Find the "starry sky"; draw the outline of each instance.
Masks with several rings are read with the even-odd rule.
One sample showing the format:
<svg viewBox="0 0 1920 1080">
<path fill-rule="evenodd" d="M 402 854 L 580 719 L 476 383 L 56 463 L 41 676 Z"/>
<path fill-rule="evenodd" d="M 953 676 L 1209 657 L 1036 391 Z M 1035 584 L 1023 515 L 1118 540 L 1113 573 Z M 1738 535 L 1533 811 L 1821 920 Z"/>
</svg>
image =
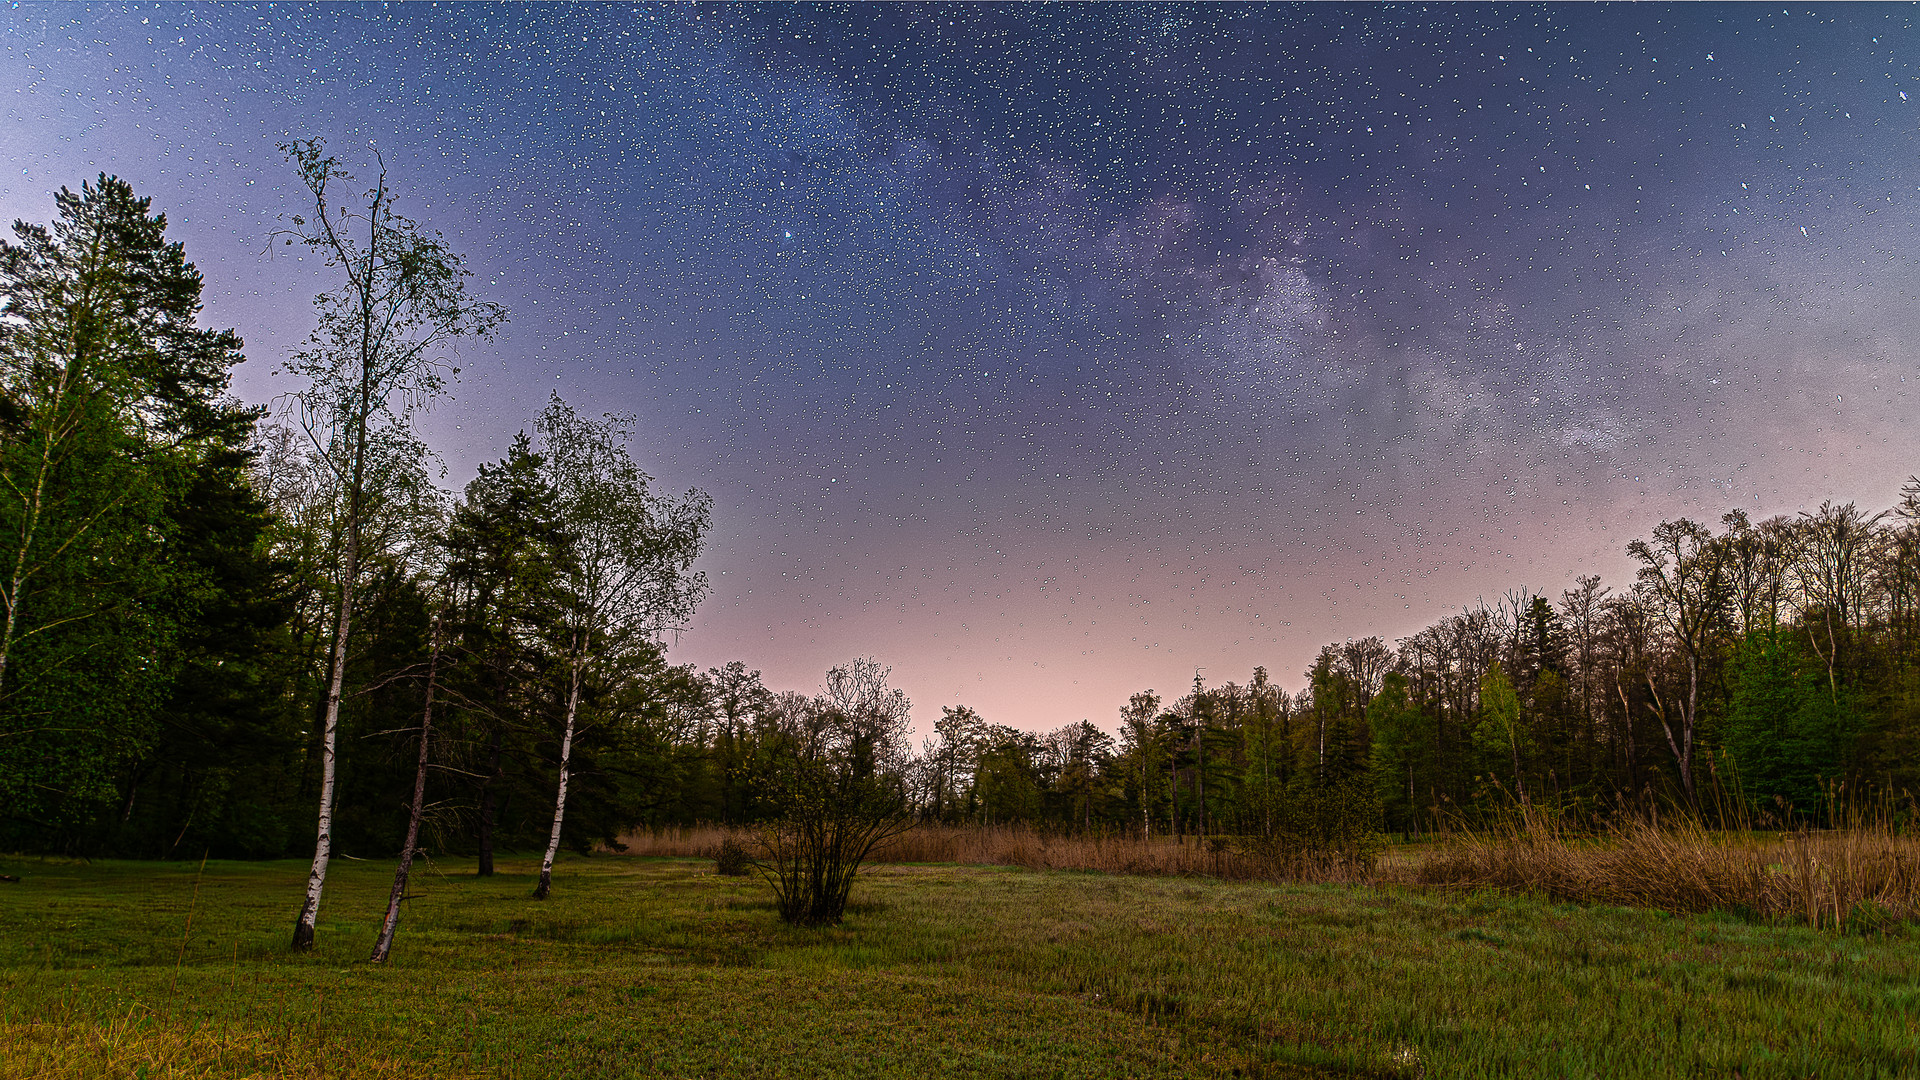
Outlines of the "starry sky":
<svg viewBox="0 0 1920 1080">
<path fill-rule="evenodd" d="M 1391 642 L 1475 600 L 1524 586 L 1555 595 L 1582 572 L 1629 581 L 1624 545 L 1665 517 L 1796 512 L 1830 498 L 1884 508 L 1920 462 L 1920 69 L 1920 35 L 1907 8 L 1833 6 L 1184 6 L 16 5 L 0 11 L 0 215 L 46 221 L 53 190 L 107 170 L 152 196 L 207 277 L 207 322 L 240 329 L 250 347 L 235 390 L 262 403 L 290 388 L 273 368 L 309 328 L 320 269 L 265 242 L 300 193 L 275 144 L 316 134 L 364 172 L 377 148 L 409 212 L 470 257 L 476 290 L 514 313 L 497 341 L 464 350 L 460 384 L 424 424 L 454 486 L 503 451 L 548 396 L 640 417 L 636 456 L 667 490 L 699 486 L 715 498 L 710 598 L 670 656 L 705 667 L 742 658 L 777 687 L 813 688 L 828 665 L 866 654 L 892 666 L 923 730 L 950 703 L 1034 730 L 1086 718 L 1110 728 L 1130 692 L 1244 678 L 1261 663 L 1292 688 L 1321 643 L 1377 633 Z"/>
</svg>

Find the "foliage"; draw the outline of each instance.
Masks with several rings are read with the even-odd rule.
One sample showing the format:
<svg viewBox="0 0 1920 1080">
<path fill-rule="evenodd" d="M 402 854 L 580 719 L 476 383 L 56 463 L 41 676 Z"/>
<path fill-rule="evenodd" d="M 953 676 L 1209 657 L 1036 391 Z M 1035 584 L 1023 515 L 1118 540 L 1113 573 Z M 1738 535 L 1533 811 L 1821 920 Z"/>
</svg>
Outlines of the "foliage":
<svg viewBox="0 0 1920 1080">
<path fill-rule="evenodd" d="M 0 240 L 0 808 L 0 823 L 41 844 L 74 844 L 93 818 L 121 800 L 120 780 L 155 747 L 180 668 L 207 675 L 205 609 L 236 600 L 227 589 L 259 569 L 248 564 L 260 514 L 245 491 L 243 447 L 257 412 L 225 397 L 229 369 L 240 360 L 237 336 L 197 326 L 202 279 L 179 243 L 165 240 L 166 221 L 124 181 L 103 174 L 76 193 L 63 188 L 55 197 L 57 218 L 49 227 L 16 222 L 14 242 Z"/>
<path fill-rule="evenodd" d="M 292 938 L 294 949 L 310 949 L 331 853 L 341 704 L 349 656 L 355 599 L 365 558 L 369 501 L 393 491 L 395 475 L 406 476 L 414 413 L 442 394 L 450 371 L 443 354 L 462 338 L 487 338 L 505 319 L 504 309 L 467 293 L 463 260 L 435 234 L 397 213 L 382 161 L 375 183 L 353 207 L 335 201 L 337 186 L 354 180 L 318 139 L 293 140 L 281 146 L 313 201 L 312 220 L 296 213 L 279 238 L 317 253 L 343 280 L 314 299 L 319 324 L 285 368 L 309 383 L 295 398 L 300 422 L 330 477 L 341 526 L 330 545 L 336 576 L 337 619 L 333 629 L 319 752 L 321 770 L 314 854 L 308 887 Z"/>
<path fill-rule="evenodd" d="M 1363 779 L 1347 779 L 1320 790 L 1294 792 L 1282 802 L 1272 832 L 1238 839 L 1241 849 L 1265 863 L 1277 878 L 1301 880 L 1341 880 L 1364 879 L 1371 875 L 1386 844 L 1383 835 L 1380 802 Z"/>
</svg>

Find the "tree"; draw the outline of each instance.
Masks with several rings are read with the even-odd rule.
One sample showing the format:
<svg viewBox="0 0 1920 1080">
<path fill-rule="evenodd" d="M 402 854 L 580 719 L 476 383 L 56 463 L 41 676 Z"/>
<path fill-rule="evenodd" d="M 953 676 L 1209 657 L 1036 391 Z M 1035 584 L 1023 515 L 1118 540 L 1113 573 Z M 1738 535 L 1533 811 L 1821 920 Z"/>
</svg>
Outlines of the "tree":
<svg viewBox="0 0 1920 1080">
<path fill-rule="evenodd" d="M 986 721 L 974 710 L 966 705 L 943 706 L 941 718 L 935 722 L 935 738 L 926 742 L 923 755 L 928 775 L 927 809 L 934 820 L 946 820 L 961 809 L 963 787 L 972 795 L 970 781 L 977 767 L 983 738 L 987 728 Z"/>
<path fill-rule="evenodd" d="M 1004 725 L 989 725 L 982 733 L 972 781 L 972 792 L 982 824 L 1032 822 L 1039 818 L 1043 803 L 1037 759 L 1040 752 L 1039 740 L 1033 735 Z"/>
<path fill-rule="evenodd" d="M 413 415 L 443 392 L 446 379 L 455 375 L 443 354 L 462 337 L 487 338 L 505 319 L 504 309 L 468 294 L 463 260 L 438 236 L 397 213 L 381 159 L 375 183 L 351 206 L 333 201 L 337 187 L 354 181 L 318 139 L 292 141 L 281 146 L 313 200 L 313 217 L 291 216 L 291 228 L 277 234 L 285 243 L 305 246 L 344 276 L 338 288 L 315 297 L 318 327 L 285 367 L 310 383 L 296 398 L 301 423 L 333 474 L 335 494 L 344 509 L 338 561 L 337 606 L 322 725 L 322 773 L 315 852 L 292 943 L 295 950 L 310 950 L 331 851 L 339 713 L 362 551 L 363 513 L 369 489 L 378 481 L 368 448 L 381 440 L 407 442 Z"/>
<path fill-rule="evenodd" d="M 563 647 L 568 680 L 553 818 L 535 896 L 544 900 L 550 892 L 552 867 L 560 844 L 567 800 L 568 777 L 583 682 L 589 675 L 599 649 L 610 636 L 651 640 L 683 627 L 708 589 L 704 575 L 691 569 L 711 522 L 711 499 L 695 489 L 674 501 L 651 495 L 650 481 L 627 452 L 636 418 L 608 414 L 598 421 L 582 418 L 555 394 L 537 422 L 547 476 L 555 494 L 555 510 L 569 550 L 559 569 L 565 594 Z"/>
<path fill-rule="evenodd" d="M 1481 720 L 1474 730 L 1474 740 L 1482 749 L 1494 752 L 1505 751 L 1510 755 L 1517 796 L 1523 805 L 1528 801 L 1521 764 L 1522 747 L 1528 740 L 1520 719 L 1520 704 L 1514 688 L 1501 665 L 1496 661 L 1480 681 Z"/>
<path fill-rule="evenodd" d="M 1651 668 L 1646 675 L 1656 711 L 1679 772 L 1688 806 L 1697 807 L 1693 768 L 1704 669 L 1708 651 L 1719 629 L 1725 602 L 1724 550 L 1704 527 L 1685 519 L 1656 525 L 1652 541 L 1634 540 L 1628 547 L 1628 554 L 1641 563 L 1638 574 L 1640 584 L 1673 637 L 1686 671 L 1683 694 L 1669 706 L 1658 694 Z"/>
<path fill-rule="evenodd" d="M 76 193 L 64 188 L 55 196 L 57 218 L 50 227 L 15 222 L 15 242 L 0 240 L 0 711 L 3 717 L 0 793 L 10 816 L 69 817 L 113 794 L 112 771 L 147 745 L 153 714 L 169 692 L 182 626 L 196 618 L 196 561 L 178 548 L 182 500 L 200 484 L 200 497 L 219 502 L 213 487 L 246 483 L 238 461 L 257 413 L 224 397 L 230 369 L 241 360 L 238 336 L 197 326 L 203 279 L 179 245 L 165 240 L 166 221 L 124 181 L 103 174 Z"/>
<path fill-rule="evenodd" d="M 1129 704 L 1121 709 L 1122 727 L 1121 733 L 1123 757 L 1132 759 L 1132 771 L 1136 779 L 1143 838 L 1152 836 L 1151 812 L 1157 790 L 1158 764 L 1164 753 L 1160 728 L 1156 725 L 1162 699 L 1151 689 L 1130 695 Z"/>
<path fill-rule="evenodd" d="M 546 725 L 528 720 L 547 710 L 545 684 L 550 680 L 566 636 L 566 575 L 574 547 L 560 520 L 556 493 L 543 459 L 523 432 L 500 461 L 481 465 L 453 515 L 447 536 L 449 578 L 462 660 L 452 689 L 462 703 L 469 774 L 477 780 L 478 876 L 492 876 L 499 811 L 513 787 L 528 785 L 528 760 L 535 755 L 526 739 Z"/>
<path fill-rule="evenodd" d="M 1369 725 L 1372 742 L 1371 764 L 1376 794 L 1385 812 L 1399 819 L 1404 830 L 1411 831 L 1416 827 L 1419 807 L 1416 795 L 1416 776 L 1424 751 L 1420 729 L 1422 718 L 1409 699 L 1407 678 L 1399 672 L 1390 672 L 1383 678 L 1382 687 L 1370 705 Z"/>
<path fill-rule="evenodd" d="M 783 920 L 800 925 L 831 924 L 841 920 L 859 868 L 879 843 L 907 828 L 912 820 L 907 784 L 911 763 L 906 740 L 911 706 L 903 692 L 887 685 L 888 670 L 867 658 L 831 670 L 820 696 L 791 702 L 782 719 L 774 780 L 785 812 L 782 818 L 761 830 L 758 866 L 773 889 Z"/>
<path fill-rule="evenodd" d="M 1110 765 L 1113 754 L 1113 738 L 1086 720 L 1065 726 L 1048 737 L 1049 747 L 1057 766 L 1055 784 L 1070 800 L 1066 815 L 1069 827 L 1078 816 L 1082 830 L 1091 831 L 1098 784 Z"/>
<path fill-rule="evenodd" d="M 1886 514 L 1864 515 L 1854 504 L 1836 505 L 1828 500 L 1815 512 L 1800 515 L 1798 573 L 1804 605 L 1802 613 L 1810 645 L 1825 665 L 1831 704 L 1838 711 L 1842 694 L 1840 682 L 1853 634 L 1873 613 L 1876 597 L 1872 569 L 1880 535 L 1877 528 Z M 1821 624 L 1817 632 L 1812 620 L 1817 613 Z"/>
<path fill-rule="evenodd" d="M 441 638 L 444 609 L 443 602 L 435 612 L 430 642 L 430 653 L 417 753 L 416 770 L 406 832 L 382 927 L 370 958 L 371 962 L 384 963 L 388 959 L 398 922 L 401 901 L 406 898 L 412 864 L 418 849 L 430 760 L 434 710 L 441 655 Z"/>
<path fill-rule="evenodd" d="M 746 819 L 749 812 L 743 778 L 748 769 L 747 756 L 755 725 L 770 711 L 775 695 L 764 685 L 759 670 L 749 671 L 742 661 L 732 661 L 719 668 L 711 668 L 703 679 L 707 698 L 714 713 L 717 726 L 714 736 L 714 766 L 719 774 L 720 817 L 723 823 L 734 824 Z"/>
<path fill-rule="evenodd" d="M 1290 715 L 1291 703 L 1287 694 L 1271 683 L 1265 667 L 1256 667 L 1248 688 L 1251 712 L 1243 729 L 1243 752 L 1247 767 L 1243 787 L 1248 799 L 1240 831 L 1265 836 L 1273 832 L 1276 816 L 1292 779 L 1293 748 L 1291 744 Z"/>
</svg>

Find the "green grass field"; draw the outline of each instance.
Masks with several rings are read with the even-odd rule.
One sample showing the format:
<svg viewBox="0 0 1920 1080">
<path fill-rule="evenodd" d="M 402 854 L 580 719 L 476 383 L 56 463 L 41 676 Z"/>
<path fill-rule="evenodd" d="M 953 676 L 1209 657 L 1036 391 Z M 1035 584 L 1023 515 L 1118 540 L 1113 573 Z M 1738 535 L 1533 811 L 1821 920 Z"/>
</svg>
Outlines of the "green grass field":
<svg viewBox="0 0 1920 1080">
<path fill-rule="evenodd" d="M 1734 920 L 1416 891 L 1269 885 L 953 866 L 878 866 L 864 877 L 844 926 L 804 932 L 781 925 L 759 880 L 720 878 L 696 860 L 600 858 L 562 863 L 552 901 L 531 901 L 532 861 L 484 882 L 459 863 L 421 871 L 389 968 L 365 964 L 392 871 L 382 864 L 336 861 L 314 956 L 285 952 L 305 867 L 297 864 L 209 863 L 195 897 L 195 865 L 0 860 L 0 923 L 0 1076 L 1008 1076 L 1846 1077 L 1920 1075 L 1920 936 L 1854 938 Z"/>
</svg>

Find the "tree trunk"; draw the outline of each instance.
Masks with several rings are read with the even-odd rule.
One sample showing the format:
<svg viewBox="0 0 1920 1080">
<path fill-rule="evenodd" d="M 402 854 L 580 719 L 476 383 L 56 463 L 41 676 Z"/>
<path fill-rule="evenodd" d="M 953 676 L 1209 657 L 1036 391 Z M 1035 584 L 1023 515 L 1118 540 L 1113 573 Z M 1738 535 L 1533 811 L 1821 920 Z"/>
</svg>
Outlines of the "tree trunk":
<svg viewBox="0 0 1920 1080">
<path fill-rule="evenodd" d="M 6 608 L 4 626 L 0 631 L 0 689 L 3 689 L 7 662 L 16 630 L 21 595 L 27 575 L 27 562 L 40 515 L 47 470 L 44 461 L 36 480 L 32 496 L 23 515 L 22 534 L 5 599 Z"/>
<path fill-rule="evenodd" d="M 30 574 L 30 554 L 47 501 L 47 487 L 55 465 L 55 428 L 63 430 L 63 438 L 78 429 L 77 411 L 71 424 L 62 424 L 53 418 L 59 415 L 60 407 L 84 362 L 77 352 L 75 358 L 62 371 L 49 410 L 49 428 L 42 437 L 31 494 L 23 499 L 23 511 L 20 526 L 20 546 L 15 558 L 4 599 L 6 608 L 4 627 L 0 632 L 0 689 L 4 689 L 5 672 L 18 626 L 19 607 L 26 581 Z M 101 242 L 97 234 L 92 243 L 92 254 L 99 255 Z"/>
<path fill-rule="evenodd" d="M 382 963 L 387 961 L 396 929 L 401 902 L 406 896 L 411 865 L 417 848 L 424 805 L 424 792 L 428 772 L 430 737 L 440 649 L 441 618 L 437 613 L 433 624 L 431 648 L 414 788 L 406 834 L 387 908 L 382 929 L 370 958 L 371 962 Z"/>
<path fill-rule="evenodd" d="M 1522 775 L 1518 750 L 1517 735 L 1510 735 L 1510 745 L 1512 753 L 1512 761 L 1516 783 L 1516 791 L 1520 804 L 1525 807 L 1528 803 L 1528 799 Z"/>
<path fill-rule="evenodd" d="M 1177 841 L 1184 837 L 1179 824 L 1178 809 L 1178 782 L 1177 749 L 1170 747 L 1170 806 L 1169 811 L 1170 823 L 1169 830 Z"/>
<path fill-rule="evenodd" d="M 359 356 L 358 410 L 353 416 L 353 448 L 346 477 L 347 515 L 342 570 L 340 606 L 332 657 L 322 741 L 322 779 L 318 813 L 316 846 L 303 905 L 293 934 L 292 949 L 305 952 L 313 948 L 316 921 L 331 853 L 331 830 L 337 758 L 338 719 L 359 561 L 369 415 L 372 398 L 372 361 L 370 300 L 363 288 L 360 299 L 362 334 Z M 374 248 L 369 246 L 367 258 L 371 262 Z"/>
<path fill-rule="evenodd" d="M 549 896 L 553 864 L 560 844 L 568 788 L 571 748 L 574 735 L 584 657 L 576 660 L 573 668 L 561 750 L 555 809 L 548 843 L 543 860 L 538 884 L 533 897 L 543 900 Z"/>
<path fill-rule="evenodd" d="M 297 951 L 309 951 L 313 947 L 317 915 L 330 859 L 332 819 L 336 771 L 338 724 L 358 557 L 357 513 L 352 513 L 348 525 L 348 539 L 335 641 L 331 659 L 327 701 L 323 724 L 322 747 L 322 778 L 319 799 L 316 845 L 305 896 L 292 938 L 292 948 Z"/>
<path fill-rule="evenodd" d="M 490 736 L 489 772 L 482 788 L 479 812 L 479 854 L 477 875 L 481 877 L 494 876 L 494 858 L 493 833 L 496 808 L 495 785 L 500 773 L 500 762 L 502 750 L 502 738 L 497 717 Z"/>
<path fill-rule="evenodd" d="M 1690 808 L 1699 810 L 1691 764 L 1698 706 L 1699 664 L 1697 656 L 1689 654 L 1689 687 L 1686 711 L 1683 717 L 1682 749 L 1680 764 L 1684 791 Z"/>
<path fill-rule="evenodd" d="M 1206 768 L 1205 764 L 1204 725 L 1196 733 L 1195 737 L 1197 752 L 1196 790 L 1198 803 L 1198 837 L 1204 841 L 1207 834 L 1207 823 L 1204 781 Z"/>
<path fill-rule="evenodd" d="M 1151 839 L 1150 796 L 1150 789 L 1149 780 L 1150 772 L 1146 766 L 1146 756 L 1144 746 L 1140 750 L 1143 765 L 1141 777 L 1142 783 L 1140 796 L 1141 797 L 1143 828 L 1143 838 Z"/>
<path fill-rule="evenodd" d="M 501 775 L 501 761 L 503 750 L 502 726 L 507 712 L 509 659 L 504 649 L 496 655 L 496 681 L 490 730 L 488 771 L 482 785 L 479 813 L 479 856 L 477 876 L 489 877 L 494 875 L 494 827 L 497 810 L 496 787 Z M 509 632 L 509 624 L 504 618 L 500 629 L 503 636 Z"/>
</svg>

